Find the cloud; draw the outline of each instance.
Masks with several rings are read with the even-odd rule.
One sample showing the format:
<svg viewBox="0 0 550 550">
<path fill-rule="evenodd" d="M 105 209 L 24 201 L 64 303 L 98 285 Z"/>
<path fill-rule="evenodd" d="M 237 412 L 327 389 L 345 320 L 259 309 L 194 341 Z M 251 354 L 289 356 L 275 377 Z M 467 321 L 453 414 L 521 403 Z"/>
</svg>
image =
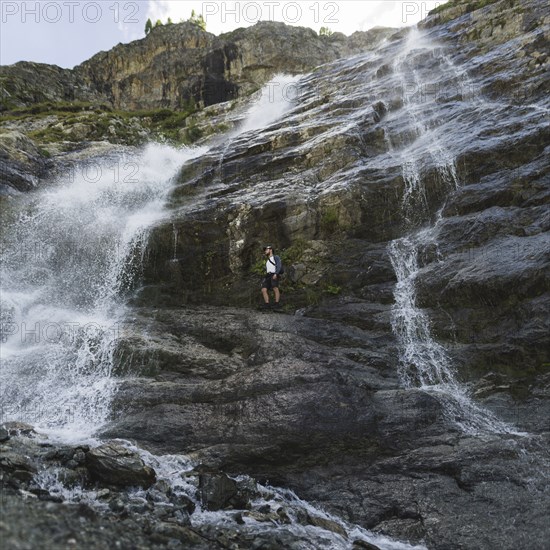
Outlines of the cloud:
<svg viewBox="0 0 550 550">
<path fill-rule="evenodd" d="M 148 3 L 146 18 L 150 18 L 153 23 L 160 19 L 164 23 L 169 17 L 176 23 L 182 19 L 185 20 L 189 18 L 193 9 L 198 13 L 202 12 L 201 2 L 176 1 L 170 0 L 149 0 Z"/>
</svg>

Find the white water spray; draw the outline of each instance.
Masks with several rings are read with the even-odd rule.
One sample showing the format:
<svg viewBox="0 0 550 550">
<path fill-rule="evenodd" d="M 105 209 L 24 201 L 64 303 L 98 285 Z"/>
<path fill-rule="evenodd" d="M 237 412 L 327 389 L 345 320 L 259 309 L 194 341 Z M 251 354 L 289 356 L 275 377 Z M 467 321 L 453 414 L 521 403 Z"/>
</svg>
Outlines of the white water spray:
<svg viewBox="0 0 550 550">
<path fill-rule="evenodd" d="M 237 135 L 267 127 L 274 122 L 279 119 L 286 113 L 296 104 L 299 93 L 298 83 L 302 75 L 294 76 L 281 74 L 276 76 L 271 80 L 258 92 L 258 96 L 246 114 L 246 119 L 236 131 Z"/>
<path fill-rule="evenodd" d="M 218 169 L 221 171 L 225 156 L 234 141 L 244 135 L 248 138 L 255 131 L 266 128 L 271 124 L 280 119 L 296 104 L 299 93 L 298 83 L 303 75 L 294 76 L 279 74 L 274 77 L 261 89 L 255 95 L 252 103 L 246 112 L 244 119 L 236 128 L 224 136 L 226 142 L 218 162 Z"/>
<path fill-rule="evenodd" d="M 124 291 L 130 288 L 139 271 L 140 255 L 144 249 L 149 227 L 164 214 L 165 195 L 172 187 L 171 180 L 184 162 L 201 153 L 198 149 L 176 149 L 159 145 L 149 145 L 139 154 L 113 157 L 82 166 L 47 190 L 25 198 L 24 210 L 4 238 L 3 248 L 1 304 L 2 312 L 2 365 L 0 373 L 3 421 L 12 419 L 26 421 L 40 429 L 61 434 L 68 440 L 88 437 L 106 421 L 115 384 L 112 374 L 115 350 L 125 319 Z"/>
</svg>

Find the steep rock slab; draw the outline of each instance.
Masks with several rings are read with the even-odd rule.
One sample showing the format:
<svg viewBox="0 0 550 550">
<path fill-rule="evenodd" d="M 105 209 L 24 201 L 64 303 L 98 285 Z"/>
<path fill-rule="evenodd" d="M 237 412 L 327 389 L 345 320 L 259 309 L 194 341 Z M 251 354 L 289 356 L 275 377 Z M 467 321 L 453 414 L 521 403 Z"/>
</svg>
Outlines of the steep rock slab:
<svg viewBox="0 0 550 550">
<path fill-rule="evenodd" d="M 30 191 L 37 187 L 39 179 L 45 175 L 48 163 L 39 150 L 35 143 L 25 135 L 17 131 L 0 131 L 0 172 L 1 176 L 0 185 L 0 195 L 5 193 L 9 194 L 13 193 L 12 189 L 19 191 Z"/>
</svg>

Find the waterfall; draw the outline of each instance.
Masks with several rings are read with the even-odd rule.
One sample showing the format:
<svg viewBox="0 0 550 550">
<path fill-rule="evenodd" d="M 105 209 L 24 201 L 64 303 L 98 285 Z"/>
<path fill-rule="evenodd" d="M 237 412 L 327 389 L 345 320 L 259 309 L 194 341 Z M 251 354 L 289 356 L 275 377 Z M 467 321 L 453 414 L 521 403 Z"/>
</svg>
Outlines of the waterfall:
<svg viewBox="0 0 550 550">
<path fill-rule="evenodd" d="M 254 131 L 263 129 L 280 119 L 296 104 L 299 93 L 299 82 L 303 75 L 292 76 L 283 74 L 277 74 L 269 82 L 254 95 L 251 104 L 247 109 L 240 124 L 230 132 L 224 135 L 224 145 L 218 160 L 218 171 L 221 173 L 224 160 L 227 153 L 234 141 L 244 135 L 248 138 Z"/>
<path fill-rule="evenodd" d="M 42 433 L 55 436 L 65 442 L 86 440 L 93 446 L 98 442 L 88 440 L 108 419 L 112 397 L 117 388 L 114 376 L 116 346 L 126 324 L 131 322 L 131 311 L 126 305 L 126 293 L 139 276 L 141 257 L 147 245 L 149 229 L 160 220 L 169 220 L 165 205 L 174 177 L 184 163 L 206 152 L 207 148 L 178 150 L 167 146 L 149 145 L 141 153 L 102 159 L 89 166 L 85 165 L 42 192 L 23 197 L 19 215 L 9 226 L 4 236 L 3 251 L 1 309 L 2 331 L 2 369 L 0 375 L 3 407 L 2 421 L 14 419 L 31 423 Z M 248 533 L 251 538 L 273 533 L 289 533 L 301 548 L 349 549 L 354 539 L 387 550 L 424 550 L 424 546 L 399 542 L 349 523 L 314 507 L 288 490 L 259 485 L 250 480 L 262 497 L 252 503 L 252 509 L 242 527 L 236 527 L 234 511 L 209 511 L 201 508 L 196 486 L 183 475 L 195 466 L 186 455 L 157 456 L 124 442 L 157 472 L 158 479 L 167 482 L 175 494 L 185 495 L 196 504 L 197 510 L 190 518 L 192 526 L 216 528 L 222 525 Z M 243 124 L 232 136 L 256 131 L 272 123 L 290 109 L 293 103 L 283 88 L 298 79 L 282 78 L 279 88 L 271 83 L 263 90 L 259 102 L 252 105 Z M 40 487 L 68 502 L 85 503 L 100 510 L 106 507 L 94 488 L 77 485 L 68 488 L 56 469 L 43 469 L 34 478 Z M 254 518 L 254 512 L 266 506 L 285 509 L 289 522 L 267 522 Z M 303 523 L 308 514 L 336 526 L 336 530 Z M 144 489 L 130 489 L 130 497 L 146 502 L 148 494 Z M 178 240 L 178 229 L 174 223 L 172 236 L 175 256 Z"/>
<path fill-rule="evenodd" d="M 430 166 L 445 197 L 460 186 L 453 153 L 446 142 L 443 130 L 435 123 L 438 97 L 449 83 L 465 81 L 469 93 L 462 96 L 463 101 L 471 98 L 473 86 L 464 73 L 456 69 L 446 55 L 417 29 L 411 29 L 400 53 L 395 59 L 393 69 L 396 87 L 402 91 L 403 113 L 410 125 L 412 138 L 398 150 L 387 131 L 387 141 L 390 153 L 402 167 L 404 189 L 402 208 L 406 235 L 391 242 L 388 248 L 389 256 L 397 278 L 394 294 L 395 302 L 392 312 L 392 327 L 400 345 L 399 375 L 405 387 L 419 387 L 438 397 L 448 417 L 467 433 L 491 432 L 509 433 L 514 430 L 471 400 L 465 387 L 458 382 L 454 366 L 445 348 L 432 337 L 429 316 L 416 303 L 416 280 L 421 269 L 420 260 L 423 252 L 430 247 L 437 249 L 438 226 L 442 219 L 443 203 L 434 215 L 429 208 L 424 170 Z M 420 61 L 431 58 L 436 62 L 430 64 L 428 73 L 421 74 Z"/>
<path fill-rule="evenodd" d="M 266 127 L 270 124 L 281 118 L 285 113 L 289 111 L 296 102 L 298 94 L 298 85 L 301 75 L 295 76 L 280 74 L 271 79 L 258 93 L 258 96 L 246 114 L 246 118 L 242 125 L 238 128 L 237 133 L 241 134 Z"/>
<path fill-rule="evenodd" d="M 28 422 L 43 430 L 58 433 L 65 439 L 89 437 L 106 421 L 115 384 L 112 374 L 114 353 L 125 322 L 124 294 L 139 273 L 140 257 L 146 244 L 148 228 L 164 214 L 164 199 L 171 186 L 171 180 L 184 162 L 200 154 L 200 149 L 176 149 L 159 145 L 149 145 L 141 153 L 113 156 L 81 165 L 43 191 L 23 198 L 18 218 L 4 231 L 1 270 L 2 367 L 1 371 L 2 421 L 14 419 Z"/>
<path fill-rule="evenodd" d="M 149 144 L 141 153 L 116 155 L 83 163 L 41 192 L 21 198 L 18 216 L 3 228 L 0 307 L 1 334 L 1 420 L 25 421 L 44 431 L 57 434 L 65 440 L 88 438 L 108 420 L 112 396 L 116 390 L 114 354 L 126 322 L 125 293 L 132 288 L 140 273 L 141 257 L 146 248 L 149 228 L 166 214 L 165 203 L 172 186 L 172 180 L 184 163 L 208 151 L 208 147 L 176 149 L 165 145 Z M 257 99 L 248 110 L 242 125 L 227 137 L 232 138 L 267 127 L 290 109 L 295 102 L 298 77 L 277 75 L 259 91 Z M 178 233 L 174 226 L 174 249 L 177 245 Z"/>
</svg>

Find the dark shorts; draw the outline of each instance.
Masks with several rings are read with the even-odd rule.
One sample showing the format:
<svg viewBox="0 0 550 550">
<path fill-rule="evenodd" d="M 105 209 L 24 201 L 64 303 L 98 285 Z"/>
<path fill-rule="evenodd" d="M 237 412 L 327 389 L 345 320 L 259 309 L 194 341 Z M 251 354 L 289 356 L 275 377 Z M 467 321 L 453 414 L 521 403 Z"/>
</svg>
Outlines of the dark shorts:
<svg viewBox="0 0 550 550">
<path fill-rule="evenodd" d="M 274 288 L 278 288 L 279 278 L 278 276 L 276 279 L 272 279 L 272 274 L 267 274 L 262 281 L 262 287 L 260 288 L 265 288 L 268 290 L 270 290 Z"/>
</svg>

